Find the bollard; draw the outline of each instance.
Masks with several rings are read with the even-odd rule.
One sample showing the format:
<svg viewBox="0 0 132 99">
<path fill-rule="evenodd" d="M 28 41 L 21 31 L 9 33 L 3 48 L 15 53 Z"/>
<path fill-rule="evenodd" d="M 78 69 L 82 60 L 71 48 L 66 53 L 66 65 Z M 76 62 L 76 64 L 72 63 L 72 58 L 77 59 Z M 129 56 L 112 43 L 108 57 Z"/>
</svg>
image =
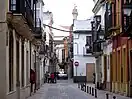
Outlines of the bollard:
<svg viewBox="0 0 132 99">
<path fill-rule="evenodd" d="M 79 87 L 79 82 L 78 84 L 78 89 Z"/>
<path fill-rule="evenodd" d="M 89 93 L 89 86 L 87 86 L 87 93 Z"/>
<path fill-rule="evenodd" d="M 82 83 L 81 85 L 81 91 L 82 89 Z"/>
<path fill-rule="evenodd" d="M 94 96 L 94 88 L 92 86 L 92 96 Z"/>
<path fill-rule="evenodd" d="M 95 89 L 95 98 L 97 98 L 97 89 Z"/>
<path fill-rule="evenodd" d="M 106 99 L 109 99 L 109 95 L 110 94 L 106 93 Z"/>
<path fill-rule="evenodd" d="M 87 88 L 85 84 L 85 93 Z"/>
<path fill-rule="evenodd" d="M 80 88 L 80 82 L 79 84 L 79 90 Z"/>
<path fill-rule="evenodd" d="M 89 92 L 91 95 L 91 86 Z"/>
<path fill-rule="evenodd" d="M 113 96 L 113 99 L 116 99 L 116 96 Z"/>
</svg>

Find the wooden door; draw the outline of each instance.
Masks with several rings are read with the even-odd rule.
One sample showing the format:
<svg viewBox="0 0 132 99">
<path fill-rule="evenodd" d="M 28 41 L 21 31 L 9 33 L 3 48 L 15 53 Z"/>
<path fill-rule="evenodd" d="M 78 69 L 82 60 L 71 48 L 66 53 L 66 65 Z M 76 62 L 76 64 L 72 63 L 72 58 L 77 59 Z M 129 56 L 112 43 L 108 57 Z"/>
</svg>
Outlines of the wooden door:
<svg viewBox="0 0 132 99">
<path fill-rule="evenodd" d="M 93 80 L 93 76 L 94 78 L 93 73 L 95 73 L 95 63 L 86 63 L 86 76 L 87 82 L 91 82 L 92 84 Z"/>
</svg>

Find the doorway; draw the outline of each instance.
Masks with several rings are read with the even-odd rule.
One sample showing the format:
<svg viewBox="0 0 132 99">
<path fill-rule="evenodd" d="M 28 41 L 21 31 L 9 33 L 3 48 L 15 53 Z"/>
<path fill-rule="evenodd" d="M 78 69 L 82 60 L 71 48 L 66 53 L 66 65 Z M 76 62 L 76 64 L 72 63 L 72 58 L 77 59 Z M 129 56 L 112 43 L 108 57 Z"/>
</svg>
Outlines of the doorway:
<svg viewBox="0 0 132 99">
<path fill-rule="evenodd" d="M 110 53 L 110 92 L 112 92 L 112 86 L 113 76 L 112 71 L 113 73 L 112 62 L 112 53 Z"/>
<path fill-rule="evenodd" d="M 104 88 L 106 88 L 107 78 L 107 55 L 104 55 Z"/>
<path fill-rule="evenodd" d="M 95 63 L 86 63 L 86 78 L 87 82 L 92 83 L 94 82 L 94 78 L 93 74 L 95 73 Z"/>
<path fill-rule="evenodd" d="M 19 75 L 20 72 L 19 67 L 20 69 L 19 65 L 20 67 L 19 62 L 19 39 L 17 37 L 16 42 L 16 84 L 17 98 L 19 99 L 20 97 L 20 76 L 19 78 L 20 73 Z"/>
</svg>

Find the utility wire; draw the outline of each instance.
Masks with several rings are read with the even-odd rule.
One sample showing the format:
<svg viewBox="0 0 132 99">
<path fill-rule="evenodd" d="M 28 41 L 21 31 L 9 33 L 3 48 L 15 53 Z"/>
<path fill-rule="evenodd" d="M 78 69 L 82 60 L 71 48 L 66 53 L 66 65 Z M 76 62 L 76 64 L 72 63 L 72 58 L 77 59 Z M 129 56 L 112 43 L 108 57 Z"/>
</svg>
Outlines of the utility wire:
<svg viewBox="0 0 132 99">
<path fill-rule="evenodd" d="M 72 32 L 74 31 L 69 31 L 61 29 L 56 28 L 48 25 L 44 24 L 44 26 L 48 26 L 50 28 L 61 31 L 66 32 Z"/>
</svg>

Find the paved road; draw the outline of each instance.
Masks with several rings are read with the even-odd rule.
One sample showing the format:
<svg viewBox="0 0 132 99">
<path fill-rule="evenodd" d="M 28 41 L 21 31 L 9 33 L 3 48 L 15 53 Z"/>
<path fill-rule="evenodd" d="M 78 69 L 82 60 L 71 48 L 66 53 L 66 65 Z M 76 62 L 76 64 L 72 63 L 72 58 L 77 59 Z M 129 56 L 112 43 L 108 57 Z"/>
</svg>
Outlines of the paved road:
<svg viewBox="0 0 132 99">
<path fill-rule="evenodd" d="M 60 80 L 56 82 L 58 83 L 56 84 L 44 84 L 35 94 L 28 98 L 29 99 L 106 99 L 106 95 L 107 91 L 102 91 L 98 90 L 97 93 L 98 98 L 93 98 L 95 97 L 85 92 L 80 90 L 77 86 L 77 84 L 72 83 L 72 80 Z M 132 99 L 132 98 L 124 97 L 123 96 L 111 93 L 109 93 L 109 99 L 113 99 L 113 95 L 114 96 L 118 97 L 115 99 Z"/>
<path fill-rule="evenodd" d="M 37 93 L 27 99 L 96 99 L 86 93 L 80 90 L 76 87 L 74 85 L 71 81 L 67 80 L 60 80 L 62 81 L 58 81 L 57 84 L 44 84 L 42 87 Z"/>
</svg>

